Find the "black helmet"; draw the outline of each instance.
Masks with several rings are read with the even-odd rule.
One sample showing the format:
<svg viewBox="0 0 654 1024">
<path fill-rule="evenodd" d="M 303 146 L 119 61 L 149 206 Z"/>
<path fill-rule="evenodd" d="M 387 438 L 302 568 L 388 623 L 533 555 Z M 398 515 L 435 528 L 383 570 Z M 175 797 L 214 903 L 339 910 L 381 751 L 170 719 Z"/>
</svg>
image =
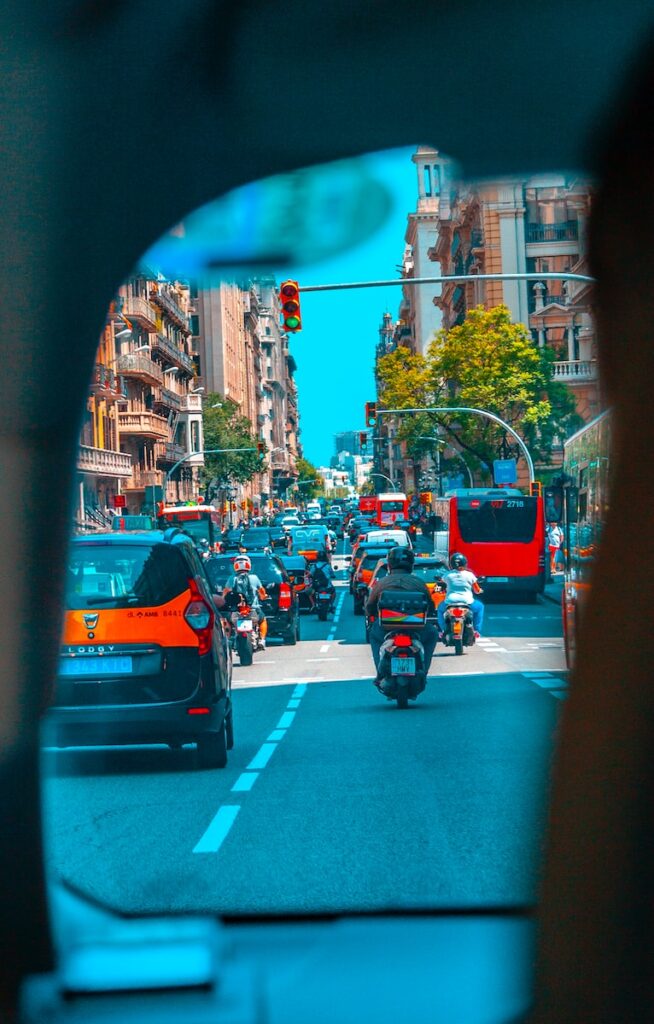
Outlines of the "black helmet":
<svg viewBox="0 0 654 1024">
<path fill-rule="evenodd" d="M 404 546 L 394 546 L 389 551 L 387 558 L 388 568 L 390 572 L 397 571 L 404 571 L 410 573 L 414 565 L 414 554 L 411 548 Z"/>
<path fill-rule="evenodd" d="M 451 569 L 459 570 L 460 569 L 464 569 L 468 564 L 466 556 L 458 552 L 454 552 L 450 558 L 449 564 Z"/>
</svg>

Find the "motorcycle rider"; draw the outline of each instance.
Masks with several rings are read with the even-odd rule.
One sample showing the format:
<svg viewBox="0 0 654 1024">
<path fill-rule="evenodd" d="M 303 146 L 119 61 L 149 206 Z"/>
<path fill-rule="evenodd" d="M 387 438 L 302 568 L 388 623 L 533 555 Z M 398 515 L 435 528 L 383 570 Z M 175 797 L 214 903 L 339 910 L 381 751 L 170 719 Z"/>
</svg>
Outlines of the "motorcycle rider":
<svg viewBox="0 0 654 1024">
<path fill-rule="evenodd" d="M 444 574 L 440 581 L 446 588 L 446 594 L 444 600 L 437 606 L 437 617 L 441 632 L 441 640 L 445 630 L 445 610 L 448 605 L 466 605 L 471 608 L 475 638 L 479 637 L 483 622 L 484 604 L 473 596 L 483 592 L 474 573 L 466 568 L 468 563 L 466 556 L 458 552 L 454 552 L 449 561 L 450 571 Z"/>
<path fill-rule="evenodd" d="M 336 596 L 336 591 L 333 583 L 334 575 L 334 571 L 329 561 L 323 556 L 319 554 L 318 558 L 311 566 L 311 578 L 313 593 L 313 599 L 312 604 L 315 605 L 315 591 L 329 591 L 330 595 L 330 610 L 333 610 Z"/>
<path fill-rule="evenodd" d="M 249 557 L 240 554 L 233 560 L 234 572 L 227 580 L 222 595 L 224 601 L 231 592 L 242 597 L 251 608 L 253 621 L 258 624 L 260 638 L 258 648 L 262 651 L 265 647 L 268 626 L 267 621 L 260 600 L 266 599 L 268 595 L 259 577 L 252 570 L 252 566 Z"/>
<path fill-rule="evenodd" d="M 387 557 L 388 575 L 374 583 L 366 602 L 365 615 L 374 620 L 370 626 L 368 635 L 375 664 L 378 673 L 380 660 L 380 648 L 386 635 L 378 620 L 378 606 L 380 594 L 386 590 L 424 593 L 430 606 L 432 603 L 430 591 L 424 582 L 412 573 L 415 557 L 413 550 L 407 546 L 397 546 L 390 549 Z M 425 663 L 425 676 L 427 676 L 438 637 L 436 628 L 428 623 L 420 630 L 420 639 L 424 649 Z M 382 681 L 378 674 L 372 682 L 378 689 Z"/>
</svg>

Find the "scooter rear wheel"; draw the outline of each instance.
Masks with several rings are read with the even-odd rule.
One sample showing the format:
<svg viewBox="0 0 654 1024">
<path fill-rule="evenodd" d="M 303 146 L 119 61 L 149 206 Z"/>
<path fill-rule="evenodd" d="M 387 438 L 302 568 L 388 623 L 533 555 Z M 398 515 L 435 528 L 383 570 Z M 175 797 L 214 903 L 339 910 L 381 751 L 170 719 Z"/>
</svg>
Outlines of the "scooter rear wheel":
<svg viewBox="0 0 654 1024">
<path fill-rule="evenodd" d="M 455 639 L 454 641 L 455 655 L 463 655 L 463 641 L 460 639 Z"/>
<path fill-rule="evenodd" d="M 405 686 L 398 686 L 396 700 L 397 705 L 399 709 L 407 709 L 409 700 L 408 692 L 408 688 Z"/>
</svg>

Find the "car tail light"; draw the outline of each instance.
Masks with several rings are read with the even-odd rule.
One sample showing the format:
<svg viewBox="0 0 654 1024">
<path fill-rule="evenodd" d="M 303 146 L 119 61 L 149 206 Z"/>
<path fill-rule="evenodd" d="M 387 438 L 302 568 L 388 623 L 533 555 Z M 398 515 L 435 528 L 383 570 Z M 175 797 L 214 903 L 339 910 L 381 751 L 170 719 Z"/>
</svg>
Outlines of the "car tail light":
<svg viewBox="0 0 654 1024">
<path fill-rule="evenodd" d="M 198 638 L 199 654 L 204 655 L 211 651 L 213 629 L 215 618 L 213 610 L 204 598 L 195 579 L 189 579 L 188 583 L 191 599 L 184 613 L 185 620 Z"/>
<path fill-rule="evenodd" d="M 459 618 L 463 617 L 465 613 L 464 609 L 457 607 L 450 607 L 448 610 L 450 614 L 454 617 Z"/>
<path fill-rule="evenodd" d="M 279 610 L 285 611 L 291 609 L 292 599 L 292 594 L 290 586 L 286 583 L 282 582 L 279 587 L 279 600 L 278 604 Z"/>
<path fill-rule="evenodd" d="M 211 713 L 211 709 L 208 707 L 191 707 L 187 708 L 187 715 L 207 715 Z"/>
<path fill-rule="evenodd" d="M 396 647 L 410 647 L 412 644 L 412 640 L 410 636 L 402 634 L 398 634 L 393 637 L 393 645 Z"/>
</svg>

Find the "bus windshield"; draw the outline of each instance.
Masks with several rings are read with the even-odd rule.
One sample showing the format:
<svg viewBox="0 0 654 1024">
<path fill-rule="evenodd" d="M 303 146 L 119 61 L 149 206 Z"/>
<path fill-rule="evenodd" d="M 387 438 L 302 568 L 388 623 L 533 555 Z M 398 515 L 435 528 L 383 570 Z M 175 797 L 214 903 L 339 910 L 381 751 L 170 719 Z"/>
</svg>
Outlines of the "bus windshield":
<svg viewBox="0 0 654 1024">
<path fill-rule="evenodd" d="M 478 507 L 457 507 L 457 517 L 461 538 L 467 543 L 530 543 L 534 538 L 536 527 L 537 499 L 524 498 L 522 499 L 492 500 L 480 501 Z"/>
</svg>

